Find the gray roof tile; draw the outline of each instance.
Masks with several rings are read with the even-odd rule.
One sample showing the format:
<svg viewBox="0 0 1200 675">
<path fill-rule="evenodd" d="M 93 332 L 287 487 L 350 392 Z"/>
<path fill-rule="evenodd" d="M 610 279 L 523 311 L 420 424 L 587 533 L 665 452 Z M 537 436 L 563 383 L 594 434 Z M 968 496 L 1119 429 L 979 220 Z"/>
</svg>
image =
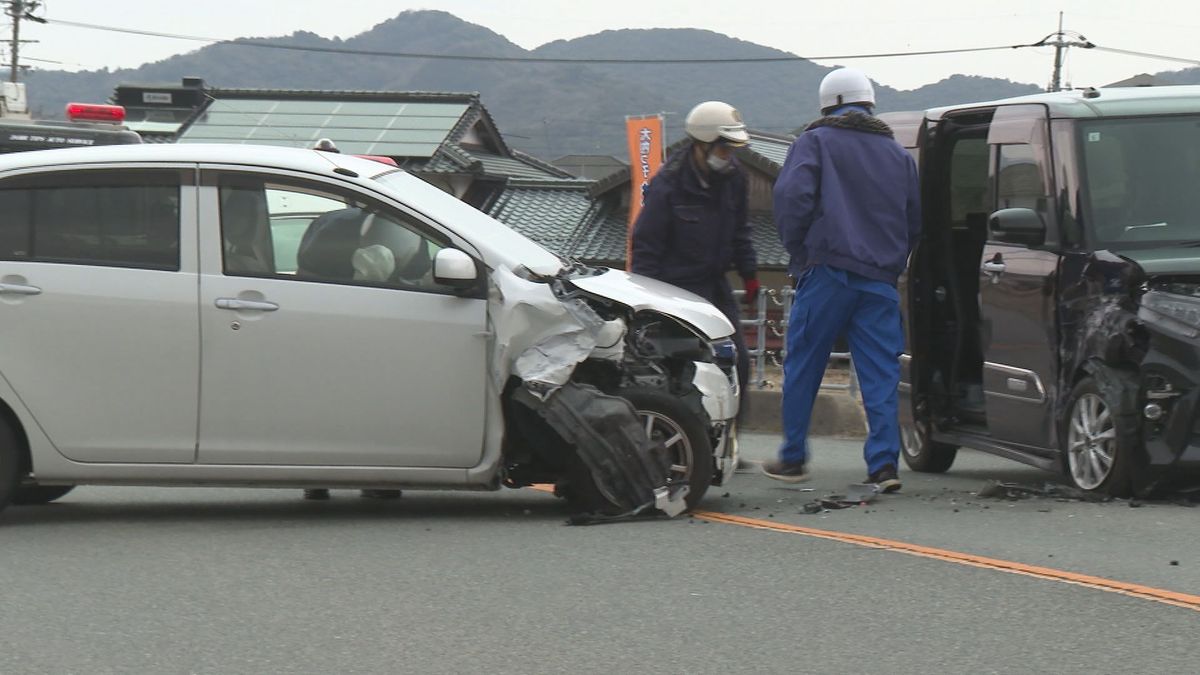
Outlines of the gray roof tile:
<svg viewBox="0 0 1200 675">
<path fill-rule="evenodd" d="M 591 220 L 583 225 L 571 246 L 568 255 L 590 263 L 596 263 L 616 267 L 624 267 L 626 258 L 627 209 L 604 209 L 596 212 Z M 779 239 L 770 213 L 750 213 L 750 222 L 753 228 L 752 240 L 758 255 L 759 267 L 763 269 L 782 269 L 787 267 L 788 256 Z"/>
<path fill-rule="evenodd" d="M 520 233 L 556 253 L 569 254 L 568 248 L 579 226 L 583 224 L 595 207 L 587 192 L 588 183 L 580 181 L 561 181 L 562 185 L 543 182 L 525 184 L 513 181 L 489 211 L 490 215 Z"/>
</svg>

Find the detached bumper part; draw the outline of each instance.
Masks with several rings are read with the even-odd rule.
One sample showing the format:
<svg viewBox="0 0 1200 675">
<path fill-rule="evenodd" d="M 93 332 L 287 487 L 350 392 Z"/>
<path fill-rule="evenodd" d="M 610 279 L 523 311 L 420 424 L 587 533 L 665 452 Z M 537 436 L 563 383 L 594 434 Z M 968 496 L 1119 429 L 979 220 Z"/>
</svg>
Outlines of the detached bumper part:
<svg viewBox="0 0 1200 675">
<path fill-rule="evenodd" d="M 572 446 L 591 479 L 599 498 L 606 502 L 595 504 L 594 509 L 603 514 L 594 518 L 595 522 L 631 517 L 653 507 L 672 517 L 685 509 L 686 485 L 670 489 L 668 482 L 670 459 L 664 446 L 650 440 L 627 399 L 607 395 L 590 386 L 569 383 L 542 397 L 523 387 L 514 392 L 513 401 L 532 409 L 563 439 Z M 587 519 L 573 518 L 571 522 L 583 522 Z"/>
<path fill-rule="evenodd" d="M 660 487 L 654 490 L 655 500 L 655 507 L 669 517 L 675 517 L 687 509 L 686 498 L 690 490 L 689 486 L 683 485 L 678 488 L 672 495 L 667 487 Z"/>
</svg>

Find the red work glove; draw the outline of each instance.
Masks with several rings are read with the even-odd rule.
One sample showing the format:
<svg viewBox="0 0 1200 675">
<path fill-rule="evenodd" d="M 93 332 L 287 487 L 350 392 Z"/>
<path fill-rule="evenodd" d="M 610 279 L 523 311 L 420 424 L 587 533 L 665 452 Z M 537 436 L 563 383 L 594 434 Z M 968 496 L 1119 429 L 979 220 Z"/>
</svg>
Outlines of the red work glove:
<svg viewBox="0 0 1200 675">
<path fill-rule="evenodd" d="M 744 279 L 744 291 L 745 289 L 744 299 L 747 304 L 752 304 L 756 301 L 760 288 L 760 284 L 757 278 Z"/>
</svg>

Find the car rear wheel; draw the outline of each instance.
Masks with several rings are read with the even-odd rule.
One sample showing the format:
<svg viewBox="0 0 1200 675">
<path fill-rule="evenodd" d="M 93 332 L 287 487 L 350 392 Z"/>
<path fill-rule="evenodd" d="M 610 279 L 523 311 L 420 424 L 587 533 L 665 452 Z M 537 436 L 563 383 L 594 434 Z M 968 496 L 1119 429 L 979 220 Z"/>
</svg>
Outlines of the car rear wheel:
<svg viewBox="0 0 1200 675">
<path fill-rule="evenodd" d="M 1129 496 L 1131 489 L 1131 466 L 1133 450 L 1128 439 L 1132 436 L 1127 425 L 1136 424 L 1136 420 L 1120 414 L 1106 394 L 1101 391 L 1094 379 L 1087 377 L 1080 381 L 1072 392 L 1066 423 L 1064 444 L 1066 473 L 1075 486 L 1084 490 L 1104 493 L 1116 497 Z"/>
<path fill-rule="evenodd" d="M 21 473 L 21 456 L 18 436 L 0 416 L 0 510 L 7 506 L 11 501 L 17 489 Z"/>
<path fill-rule="evenodd" d="M 944 473 L 950 469 L 956 458 L 958 447 L 956 446 L 931 440 L 924 424 L 917 422 L 900 422 L 901 454 L 906 465 L 913 471 L 929 473 Z"/>
<path fill-rule="evenodd" d="M 50 503 L 64 496 L 73 490 L 75 486 L 36 486 L 18 487 L 15 491 L 11 502 L 15 505 L 37 505 Z"/>
</svg>

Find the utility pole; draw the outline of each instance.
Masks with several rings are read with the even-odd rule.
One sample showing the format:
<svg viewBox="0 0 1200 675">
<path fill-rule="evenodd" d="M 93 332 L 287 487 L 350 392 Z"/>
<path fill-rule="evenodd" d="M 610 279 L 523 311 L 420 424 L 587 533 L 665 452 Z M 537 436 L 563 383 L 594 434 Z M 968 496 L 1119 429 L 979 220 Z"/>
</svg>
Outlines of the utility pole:
<svg viewBox="0 0 1200 675">
<path fill-rule="evenodd" d="M 1063 30 L 1063 12 L 1059 11 L 1059 24 L 1058 31 L 1044 38 L 1034 46 L 1055 46 L 1055 52 L 1054 65 L 1050 84 L 1046 91 L 1056 92 L 1061 90 L 1061 70 L 1066 49 L 1070 47 L 1093 48 L 1095 45 L 1089 41 L 1082 35 L 1076 32 Z M 1069 37 L 1074 38 L 1069 41 L 1065 38 Z"/>
<path fill-rule="evenodd" d="M 25 14 L 34 10 L 41 4 L 39 0 L 7 0 L 7 14 L 12 18 L 12 31 L 10 53 L 11 58 L 10 65 L 10 82 L 18 82 L 20 66 L 19 61 L 19 53 L 20 45 L 24 42 L 35 42 L 27 40 L 23 41 L 20 38 L 20 23 Z"/>
</svg>

